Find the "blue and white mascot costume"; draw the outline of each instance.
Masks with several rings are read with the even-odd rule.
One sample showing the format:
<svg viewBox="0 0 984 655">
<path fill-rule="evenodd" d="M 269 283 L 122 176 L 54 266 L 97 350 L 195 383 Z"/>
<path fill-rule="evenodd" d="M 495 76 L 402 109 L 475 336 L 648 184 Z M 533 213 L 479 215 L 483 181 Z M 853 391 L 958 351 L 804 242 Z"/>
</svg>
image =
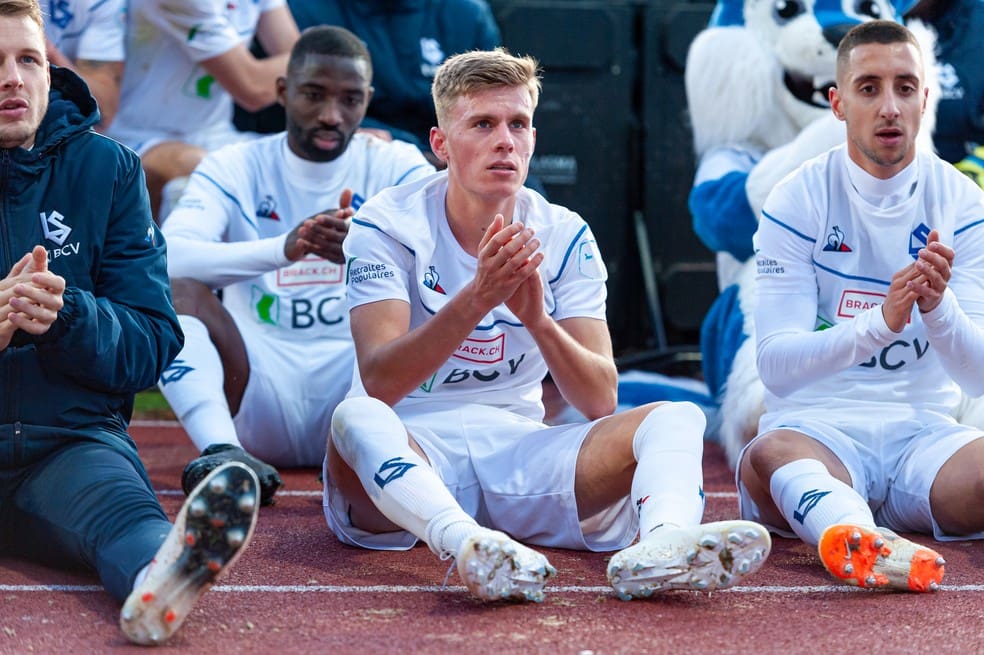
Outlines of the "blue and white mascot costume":
<svg viewBox="0 0 984 655">
<path fill-rule="evenodd" d="M 837 44 L 852 26 L 871 19 L 899 19 L 917 0 L 719 0 L 709 24 L 692 42 L 686 63 L 685 80 L 688 105 L 699 164 L 689 200 L 695 231 L 707 247 L 717 253 L 719 296 L 703 322 L 701 340 L 705 380 L 720 406 L 715 429 L 732 467 L 743 445 L 756 435 L 765 391 L 756 371 L 753 314 L 754 263 L 752 256 L 752 239 L 765 198 L 774 185 L 803 162 L 845 141 L 845 125 L 834 117 L 829 107 L 828 90 L 834 83 Z M 920 25 L 909 25 L 922 44 L 932 105 L 936 87 L 932 32 Z M 930 147 L 935 109 L 929 106 L 920 133 L 921 147 Z"/>
</svg>

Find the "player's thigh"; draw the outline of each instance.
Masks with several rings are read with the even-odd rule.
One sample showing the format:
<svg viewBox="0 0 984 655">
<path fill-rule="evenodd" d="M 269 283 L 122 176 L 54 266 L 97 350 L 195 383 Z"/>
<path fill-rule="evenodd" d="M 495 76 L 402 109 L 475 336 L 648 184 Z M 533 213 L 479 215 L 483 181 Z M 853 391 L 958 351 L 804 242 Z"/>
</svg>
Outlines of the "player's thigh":
<svg viewBox="0 0 984 655">
<path fill-rule="evenodd" d="M 46 555 L 60 565 L 71 563 L 94 567 L 99 565 L 103 552 L 113 548 L 119 542 L 126 542 L 147 525 L 155 540 L 160 532 L 165 536 L 170 526 L 153 490 L 130 458 L 109 445 L 92 441 L 85 441 L 66 446 L 34 466 L 13 495 L 20 545 L 28 555 Z"/>
<path fill-rule="evenodd" d="M 611 550 L 623 547 L 633 538 L 638 528 L 635 513 L 628 499 L 628 487 L 606 491 L 611 500 L 606 504 L 597 503 L 595 510 L 583 514 L 575 493 L 577 464 L 589 431 L 595 428 L 597 422 L 551 426 L 499 409 L 473 405 L 461 410 L 472 467 L 480 488 L 485 517 L 488 526 L 508 533 L 518 540 L 542 546 L 594 550 Z M 465 474 L 458 470 L 459 485 Z"/>
<path fill-rule="evenodd" d="M 244 328 L 242 332 L 249 359 L 249 379 L 242 394 L 242 401 L 234 417 L 237 433 L 244 448 L 256 456 L 276 466 L 321 466 L 326 454 L 325 446 L 334 409 L 346 395 L 354 366 L 354 349 L 350 342 L 338 340 L 307 341 L 296 343 L 270 339 Z"/>
<path fill-rule="evenodd" d="M 942 431 L 924 436 L 916 443 L 901 465 L 894 484 L 888 510 L 893 511 L 893 521 L 900 524 L 900 529 L 922 532 L 933 532 L 937 538 L 956 537 L 981 537 L 984 532 L 984 484 L 981 473 L 984 469 L 984 435 L 978 429 L 962 426 L 943 427 Z"/>
</svg>

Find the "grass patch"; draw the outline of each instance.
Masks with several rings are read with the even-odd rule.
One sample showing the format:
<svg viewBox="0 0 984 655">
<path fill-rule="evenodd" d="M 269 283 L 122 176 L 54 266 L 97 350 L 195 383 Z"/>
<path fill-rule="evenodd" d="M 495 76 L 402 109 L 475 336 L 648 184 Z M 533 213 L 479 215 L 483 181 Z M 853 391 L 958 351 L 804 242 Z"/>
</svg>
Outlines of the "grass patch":
<svg viewBox="0 0 984 655">
<path fill-rule="evenodd" d="M 152 388 L 139 393 L 135 397 L 133 419 L 148 420 L 177 420 L 168 403 L 157 388 Z"/>
</svg>

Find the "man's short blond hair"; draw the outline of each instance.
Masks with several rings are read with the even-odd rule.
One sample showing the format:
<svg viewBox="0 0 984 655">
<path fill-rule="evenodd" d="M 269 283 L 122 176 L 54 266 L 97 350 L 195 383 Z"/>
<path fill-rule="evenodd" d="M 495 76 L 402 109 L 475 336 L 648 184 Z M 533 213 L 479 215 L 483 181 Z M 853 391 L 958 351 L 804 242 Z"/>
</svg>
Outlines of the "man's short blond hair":
<svg viewBox="0 0 984 655">
<path fill-rule="evenodd" d="M 490 51 L 471 51 L 455 55 L 447 59 L 436 72 L 432 87 L 432 94 L 439 125 L 444 125 L 451 108 L 459 97 L 469 95 L 482 90 L 493 88 L 525 86 L 529 91 L 532 102 L 532 109 L 536 108 L 541 88 L 539 65 L 535 59 L 529 56 L 515 56 L 500 47 Z"/>
<path fill-rule="evenodd" d="M 25 15 L 38 24 L 43 35 L 44 32 L 44 26 L 41 9 L 38 0 L 0 0 L 0 16 L 17 18 Z"/>
</svg>

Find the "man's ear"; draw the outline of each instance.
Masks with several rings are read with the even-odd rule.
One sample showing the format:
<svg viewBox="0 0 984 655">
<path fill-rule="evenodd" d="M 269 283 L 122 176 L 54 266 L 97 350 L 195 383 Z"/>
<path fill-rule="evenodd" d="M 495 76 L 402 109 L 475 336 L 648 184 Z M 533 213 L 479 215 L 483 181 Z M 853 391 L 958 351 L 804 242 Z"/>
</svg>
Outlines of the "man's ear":
<svg viewBox="0 0 984 655">
<path fill-rule="evenodd" d="M 276 80 L 276 95 L 278 103 L 282 106 L 286 108 L 286 103 L 287 81 L 285 77 L 279 76 Z"/>
<path fill-rule="evenodd" d="M 429 135 L 430 145 L 433 152 L 437 157 L 437 158 L 446 163 L 449 161 L 446 144 L 447 146 L 446 136 L 440 127 L 432 127 Z"/>
<path fill-rule="evenodd" d="M 842 104 L 842 99 L 836 86 L 829 88 L 828 98 L 833 113 L 838 120 L 844 121 L 845 119 Z"/>
</svg>

